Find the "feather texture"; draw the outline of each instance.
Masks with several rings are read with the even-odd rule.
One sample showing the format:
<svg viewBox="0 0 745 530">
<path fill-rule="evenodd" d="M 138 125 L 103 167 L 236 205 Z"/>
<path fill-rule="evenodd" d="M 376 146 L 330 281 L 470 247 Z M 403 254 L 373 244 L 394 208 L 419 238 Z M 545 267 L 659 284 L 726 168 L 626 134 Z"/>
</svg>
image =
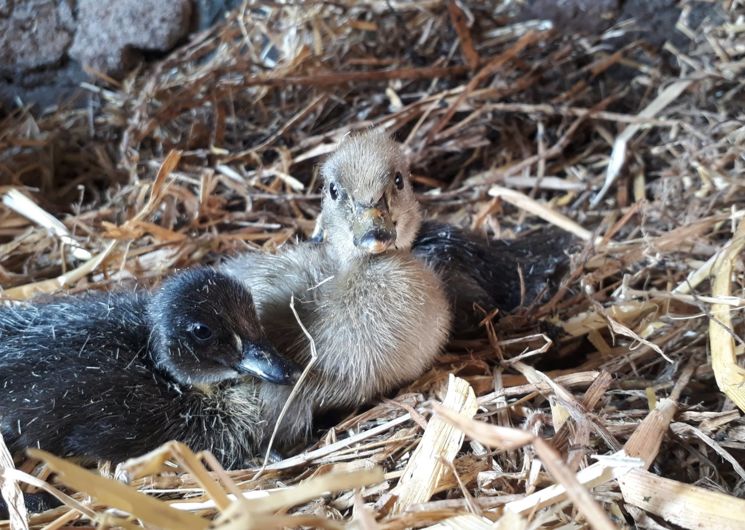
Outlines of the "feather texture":
<svg viewBox="0 0 745 530">
<path fill-rule="evenodd" d="M 231 368 L 236 354 L 233 336 L 240 335 L 244 343 L 265 341 L 250 295 L 240 283 L 206 268 L 181 273 L 169 279 L 155 295 L 145 291 L 90 294 L 52 298 L 44 302 L 0 309 L 0 429 L 12 451 L 36 446 L 60 455 L 118 462 L 147 452 L 170 440 L 180 440 L 195 450 L 210 449 L 226 467 L 239 466 L 254 455 L 262 423 L 257 384 L 253 378 L 243 378 Z M 193 322 L 210 327 L 215 338 L 208 344 L 193 344 L 186 331 Z"/>
</svg>

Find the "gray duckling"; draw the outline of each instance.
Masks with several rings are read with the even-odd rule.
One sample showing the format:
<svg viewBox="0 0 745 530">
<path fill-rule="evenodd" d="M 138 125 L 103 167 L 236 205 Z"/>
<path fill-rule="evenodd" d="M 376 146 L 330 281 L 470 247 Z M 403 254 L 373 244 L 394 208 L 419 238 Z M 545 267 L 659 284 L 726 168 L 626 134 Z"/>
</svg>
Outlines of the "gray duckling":
<svg viewBox="0 0 745 530">
<path fill-rule="evenodd" d="M 399 145 L 382 132 L 346 136 L 320 169 L 324 184 L 322 215 L 324 241 L 319 244 L 308 242 L 283 248 L 276 254 L 250 252 L 227 261 L 221 269 L 243 281 L 253 293 L 256 309 L 270 340 L 282 354 L 305 366 L 311 357 L 311 347 L 289 306 L 294 296 L 298 317 L 314 340 L 317 356 L 308 380 L 298 387 L 299 393 L 279 428 L 277 448 L 287 450 L 310 435 L 314 417 L 327 410 L 351 409 L 417 378 L 429 367 L 446 342 L 450 328 L 450 308 L 440 279 L 411 253 L 411 245 L 419 229 L 421 214 L 410 182 L 408 163 Z M 290 390 L 261 381 L 260 394 L 268 419 L 278 417 Z"/>
<path fill-rule="evenodd" d="M 206 267 L 180 272 L 165 281 L 157 291 L 94 293 L 77 296 L 52 297 L 49 301 L 0 309 L 0 430 L 12 452 L 35 446 L 59 455 L 117 462 L 145 453 L 174 438 L 196 450 L 208 449 L 228 468 L 240 467 L 257 454 L 262 419 L 258 380 L 278 385 L 294 383 L 297 373 L 295 364 L 280 357 L 268 342 L 257 317 L 250 292 L 236 280 Z"/>
</svg>

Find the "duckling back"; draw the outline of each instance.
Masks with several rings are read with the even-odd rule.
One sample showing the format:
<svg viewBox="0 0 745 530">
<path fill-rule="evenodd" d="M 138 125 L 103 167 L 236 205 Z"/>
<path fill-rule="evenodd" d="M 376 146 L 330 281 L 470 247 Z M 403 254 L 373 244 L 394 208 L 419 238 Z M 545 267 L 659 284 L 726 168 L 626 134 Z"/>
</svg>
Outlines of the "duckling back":
<svg viewBox="0 0 745 530">
<path fill-rule="evenodd" d="M 162 400 L 165 396 L 140 395 L 144 389 L 161 388 L 150 383 L 154 374 L 143 364 L 145 348 L 132 348 L 133 344 L 147 344 L 148 327 L 142 316 L 142 300 L 138 294 L 133 293 L 114 298 L 101 294 L 78 297 L 62 297 L 50 303 L 28 305 L 0 310 L 0 397 L 0 424 L 5 439 L 12 451 L 28 447 L 41 447 L 59 454 L 80 454 L 82 439 L 94 444 L 96 433 L 117 428 L 123 420 L 121 406 L 136 413 L 131 417 L 135 422 L 144 416 L 137 410 L 144 405 L 141 398 Z M 84 454 L 95 453 L 106 459 L 121 450 L 115 444 L 111 447 L 87 447 Z M 141 433 L 145 426 L 130 425 L 130 432 Z M 167 384 L 162 388 L 167 395 Z"/>
<path fill-rule="evenodd" d="M 47 297 L 36 303 L 22 302 L 0 309 L 0 359 L 13 358 L 27 359 L 31 363 L 43 363 L 59 358 L 61 354 L 57 346 L 62 343 L 80 351 L 80 358 L 93 354 L 96 346 L 114 350 L 127 348 L 147 331 L 147 323 L 143 320 L 141 312 L 148 294 L 141 292 L 111 294 L 103 293 L 89 293 L 78 296 Z M 34 344 L 34 348 L 29 348 L 29 344 Z"/>
<path fill-rule="evenodd" d="M 478 331 L 479 323 L 484 318 L 484 311 L 490 311 L 496 308 L 505 312 L 540 301 L 551 295 L 568 268 L 569 260 L 568 251 L 576 245 L 576 240 L 567 232 L 551 229 L 513 241 L 480 239 L 474 234 L 449 224 L 428 221 L 423 223 L 412 247 L 412 253 L 442 278 L 450 299 L 454 316 L 453 335 L 461 337 L 471 335 Z"/>
</svg>

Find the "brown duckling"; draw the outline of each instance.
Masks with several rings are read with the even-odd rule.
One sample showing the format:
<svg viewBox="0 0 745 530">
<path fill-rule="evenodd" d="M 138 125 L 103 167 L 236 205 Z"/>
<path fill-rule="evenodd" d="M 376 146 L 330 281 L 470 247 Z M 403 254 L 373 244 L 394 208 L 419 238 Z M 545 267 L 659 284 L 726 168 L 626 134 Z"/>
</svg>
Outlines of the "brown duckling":
<svg viewBox="0 0 745 530">
<path fill-rule="evenodd" d="M 468 337 L 477 332 L 485 311 L 496 309 L 508 313 L 523 304 L 529 304 L 544 298 L 553 291 L 569 265 L 567 251 L 576 241 L 570 233 L 550 228 L 515 241 L 489 240 L 450 224 L 427 220 L 416 224 L 417 229 L 407 235 L 412 254 L 437 273 L 444 285 L 452 307 L 453 319 L 452 329 L 454 337 Z M 394 166 L 402 155 L 399 149 L 380 145 L 378 132 L 373 131 L 356 136 L 355 150 L 340 150 L 335 156 L 338 161 L 350 156 L 344 163 L 362 163 L 370 158 L 378 159 L 380 164 Z M 400 195 L 400 200 L 389 203 L 391 219 L 396 218 L 408 211 L 420 212 L 414 193 Z M 319 244 L 326 238 L 325 208 L 317 223 L 312 240 Z M 360 180 L 360 188 L 371 184 Z"/>
<path fill-rule="evenodd" d="M 306 364 L 310 358 L 310 344 L 289 307 L 293 296 L 299 318 L 314 340 L 318 355 L 308 381 L 299 387 L 299 393 L 279 428 L 278 447 L 286 449 L 310 435 L 314 414 L 331 409 L 353 408 L 416 378 L 428 368 L 448 338 L 450 322 L 449 305 L 441 283 L 437 276 L 411 254 L 410 247 L 419 228 L 421 215 L 409 178 L 408 164 L 400 146 L 383 133 L 374 131 L 345 137 L 336 151 L 323 164 L 321 172 L 324 182 L 322 217 L 325 240 L 319 244 L 308 242 L 284 248 L 276 254 L 250 252 L 225 262 L 223 270 L 243 280 L 253 293 L 257 311 L 269 338 L 278 350 L 300 364 Z M 262 382 L 260 393 L 269 419 L 278 417 L 290 390 Z"/>
<path fill-rule="evenodd" d="M 297 376 L 296 366 L 279 356 L 266 340 L 249 291 L 235 279 L 205 267 L 182 271 L 164 282 L 156 292 L 120 292 L 54 297 L 49 301 L 0 309 L 0 427 L 11 452 L 35 446 L 60 455 L 118 462 L 145 453 L 174 438 L 196 450 L 210 449 L 226 468 L 241 466 L 256 453 L 262 422 L 257 380 L 289 385 Z"/>
</svg>

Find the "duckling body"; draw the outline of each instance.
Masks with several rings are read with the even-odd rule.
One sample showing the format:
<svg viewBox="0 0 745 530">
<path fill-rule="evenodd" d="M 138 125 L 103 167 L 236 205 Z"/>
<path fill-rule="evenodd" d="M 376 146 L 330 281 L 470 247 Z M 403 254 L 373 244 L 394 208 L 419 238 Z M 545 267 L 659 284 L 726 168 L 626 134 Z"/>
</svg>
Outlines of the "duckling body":
<svg viewBox="0 0 745 530">
<path fill-rule="evenodd" d="M 299 387 L 299 394 L 279 428 L 278 447 L 287 448 L 309 436 L 314 415 L 329 409 L 353 408 L 418 377 L 429 367 L 447 339 L 450 323 L 450 311 L 443 287 L 437 276 L 410 253 L 410 245 L 419 226 L 419 211 L 408 178 L 408 168 L 397 144 L 382 134 L 373 132 L 361 137 L 347 137 L 322 168 L 325 185 L 323 216 L 325 240 L 319 244 L 308 242 L 284 249 L 275 255 L 252 252 L 225 262 L 222 270 L 243 280 L 253 293 L 258 313 L 269 338 L 282 354 L 301 364 L 308 364 L 311 351 L 309 342 L 289 308 L 293 296 L 299 318 L 313 339 L 318 355 L 308 381 Z M 268 419 L 278 417 L 290 390 L 262 382 L 259 391 Z M 373 151 L 362 149 L 368 141 L 374 141 L 379 149 Z"/>
<path fill-rule="evenodd" d="M 468 336 L 477 331 L 485 312 L 497 308 L 507 313 L 522 305 L 539 301 L 552 292 L 567 269 L 569 262 L 567 252 L 575 243 L 574 237 L 565 232 L 552 229 L 529 235 L 517 241 L 487 240 L 453 225 L 425 220 L 412 246 L 412 253 L 438 274 L 445 286 L 453 309 L 454 319 L 453 331 L 456 336 Z"/>
<path fill-rule="evenodd" d="M 180 440 L 196 450 L 209 449 L 226 466 L 235 467 L 254 455 L 262 420 L 257 383 L 259 377 L 283 384 L 292 382 L 295 368 L 278 356 L 267 343 L 253 308 L 250 293 L 237 281 L 209 269 L 198 269 L 176 274 L 156 292 L 101 293 L 56 298 L 49 302 L 0 309 L 0 427 L 11 452 L 34 446 L 62 455 L 119 462 L 153 449 L 168 440 Z"/>
<path fill-rule="evenodd" d="M 226 270 L 237 274 L 250 262 L 251 275 L 241 276 L 249 286 L 256 285 L 255 300 L 269 339 L 281 353 L 303 366 L 310 361 L 310 345 L 290 309 L 291 297 L 299 318 L 313 339 L 318 355 L 309 378 L 299 389 L 300 393 L 280 426 L 278 447 L 286 448 L 310 436 L 314 415 L 325 410 L 353 408 L 416 378 L 427 369 L 447 337 L 449 321 L 446 301 L 438 279 L 409 254 L 404 252 L 369 257 L 346 269 L 338 268 L 325 246 L 302 244 L 276 255 L 251 254 L 226 265 Z M 260 383 L 260 395 L 267 420 L 278 418 L 290 392 L 289 388 Z M 280 287 L 268 288 L 267 284 Z"/>
</svg>

